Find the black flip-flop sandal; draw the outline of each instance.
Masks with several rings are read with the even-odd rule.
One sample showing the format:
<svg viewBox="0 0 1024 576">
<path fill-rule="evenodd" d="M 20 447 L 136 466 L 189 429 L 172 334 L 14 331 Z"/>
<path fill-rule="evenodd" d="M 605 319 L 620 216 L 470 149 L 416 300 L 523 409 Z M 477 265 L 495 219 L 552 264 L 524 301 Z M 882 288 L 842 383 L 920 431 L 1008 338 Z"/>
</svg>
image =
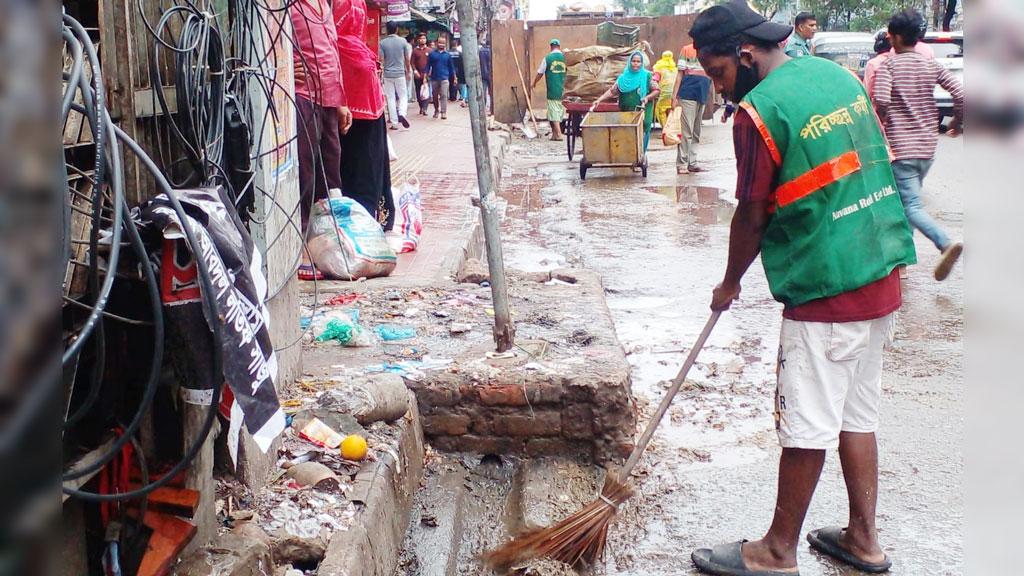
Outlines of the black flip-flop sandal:
<svg viewBox="0 0 1024 576">
<path fill-rule="evenodd" d="M 775 571 L 757 571 L 748 569 L 744 563 L 741 550 L 746 540 L 720 545 L 710 548 L 698 549 L 691 554 L 691 559 L 694 565 L 701 571 L 708 574 L 719 576 L 799 576 L 799 572 Z"/>
<path fill-rule="evenodd" d="M 811 547 L 821 553 L 868 573 L 885 573 L 891 568 L 891 561 L 887 556 L 882 562 L 876 563 L 866 562 L 840 546 L 839 542 L 840 536 L 846 528 L 842 527 L 829 527 L 812 531 L 807 534 L 807 539 Z"/>
</svg>

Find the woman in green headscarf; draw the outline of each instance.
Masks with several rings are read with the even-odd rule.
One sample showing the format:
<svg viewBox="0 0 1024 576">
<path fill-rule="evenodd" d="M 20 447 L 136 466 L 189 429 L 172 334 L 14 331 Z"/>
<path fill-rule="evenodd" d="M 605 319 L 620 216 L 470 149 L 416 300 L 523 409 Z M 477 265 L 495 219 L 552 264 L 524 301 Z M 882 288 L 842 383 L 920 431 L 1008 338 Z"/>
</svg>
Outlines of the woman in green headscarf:
<svg viewBox="0 0 1024 576">
<path fill-rule="evenodd" d="M 631 54 L 627 67 L 612 86 L 594 102 L 590 110 L 594 110 L 600 102 L 614 97 L 618 97 L 620 111 L 633 111 L 640 108 L 644 108 L 644 151 L 646 152 L 648 145 L 654 117 L 654 104 L 660 95 L 660 89 L 651 72 L 644 67 L 645 61 L 643 53 L 638 50 Z"/>
</svg>

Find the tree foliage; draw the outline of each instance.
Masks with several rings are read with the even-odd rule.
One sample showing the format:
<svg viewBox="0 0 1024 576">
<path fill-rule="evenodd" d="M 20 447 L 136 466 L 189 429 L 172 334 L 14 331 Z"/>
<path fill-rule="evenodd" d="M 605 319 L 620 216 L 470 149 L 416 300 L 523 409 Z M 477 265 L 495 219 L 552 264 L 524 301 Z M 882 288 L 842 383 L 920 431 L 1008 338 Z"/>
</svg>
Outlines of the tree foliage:
<svg viewBox="0 0 1024 576">
<path fill-rule="evenodd" d="M 801 4 L 802 9 L 812 12 L 817 17 L 820 30 L 874 31 L 885 27 L 888 21 L 893 14 L 905 8 L 916 8 L 924 14 L 931 8 L 932 0 L 803 0 Z"/>
</svg>

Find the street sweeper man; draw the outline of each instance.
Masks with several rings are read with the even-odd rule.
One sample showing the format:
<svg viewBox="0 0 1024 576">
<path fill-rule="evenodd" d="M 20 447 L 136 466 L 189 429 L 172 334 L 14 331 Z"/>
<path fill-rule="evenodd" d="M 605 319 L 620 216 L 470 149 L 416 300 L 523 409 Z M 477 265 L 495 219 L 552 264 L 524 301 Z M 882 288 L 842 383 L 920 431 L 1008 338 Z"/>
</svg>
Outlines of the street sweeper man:
<svg viewBox="0 0 1024 576">
<path fill-rule="evenodd" d="M 823 554 L 867 572 L 883 572 L 892 564 L 879 545 L 876 527 L 877 443 L 883 347 L 892 334 L 893 314 L 902 305 L 898 267 L 916 262 L 913 240 L 890 165 L 887 145 L 864 88 L 853 74 L 824 58 L 789 58 L 779 46 L 791 33 L 791 27 L 767 21 L 741 0 L 733 0 L 701 12 L 690 31 L 702 66 L 726 101 L 740 103 L 732 129 L 738 173 L 736 193 L 739 203 L 732 221 L 727 267 L 722 281 L 713 291 L 711 309 L 725 311 L 740 294 L 741 279 L 759 253 L 774 298 L 784 304 L 775 396 L 775 424 L 782 448 L 775 515 L 767 533 L 758 540 L 720 545 L 692 552 L 693 563 L 704 573 L 736 575 L 779 575 L 795 573 L 802 525 L 828 451 L 838 449 L 849 497 L 849 519 L 841 525 L 811 530 L 806 539 Z"/>
</svg>

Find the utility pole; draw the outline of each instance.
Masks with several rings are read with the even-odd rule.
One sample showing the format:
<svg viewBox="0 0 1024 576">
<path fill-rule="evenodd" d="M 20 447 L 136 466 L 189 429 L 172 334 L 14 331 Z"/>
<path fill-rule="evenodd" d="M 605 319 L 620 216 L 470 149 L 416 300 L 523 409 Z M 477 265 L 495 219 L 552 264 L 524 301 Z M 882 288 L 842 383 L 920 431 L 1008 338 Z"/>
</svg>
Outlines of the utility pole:
<svg viewBox="0 0 1024 576">
<path fill-rule="evenodd" d="M 455 0 L 460 22 L 463 55 L 463 64 L 469 91 L 469 109 L 479 188 L 481 217 L 483 227 L 495 318 L 493 332 L 497 352 L 506 352 L 512 348 L 514 339 L 514 327 L 510 313 L 506 278 L 504 269 L 493 172 L 490 159 L 480 64 L 476 19 L 470 0 Z"/>
</svg>

